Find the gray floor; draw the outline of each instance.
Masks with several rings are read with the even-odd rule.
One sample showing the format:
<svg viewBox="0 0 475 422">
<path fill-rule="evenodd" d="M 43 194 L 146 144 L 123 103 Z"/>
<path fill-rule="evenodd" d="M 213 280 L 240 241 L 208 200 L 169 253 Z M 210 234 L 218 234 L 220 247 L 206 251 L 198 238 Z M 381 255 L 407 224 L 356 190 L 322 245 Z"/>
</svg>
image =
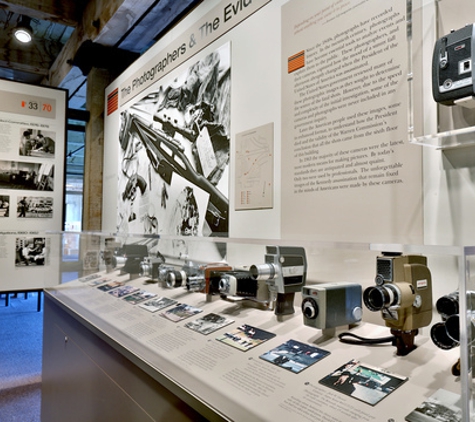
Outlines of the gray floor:
<svg viewBox="0 0 475 422">
<path fill-rule="evenodd" d="M 43 312 L 37 312 L 37 293 L 29 293 L 27 299 L 22 292 L 15 298 L 11 298 L 9 306 L 5 307 L 5 295 L 0 296 L 0 418 L 2 422 L 40 422 L 41 392 L 42 344 L 43 322 Z"/>
</svg>

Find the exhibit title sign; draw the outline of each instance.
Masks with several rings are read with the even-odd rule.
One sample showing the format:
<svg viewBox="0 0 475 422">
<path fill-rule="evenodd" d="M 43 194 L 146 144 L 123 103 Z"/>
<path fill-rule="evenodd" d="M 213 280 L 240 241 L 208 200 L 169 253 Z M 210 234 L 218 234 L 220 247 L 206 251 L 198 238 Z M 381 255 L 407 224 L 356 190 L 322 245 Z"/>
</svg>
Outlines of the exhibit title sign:
<svg viewBox="0 0 475 422">
<path fill-rule="evenodd" d="M 225 0 L 206 15 L 187 31 L 175 40 L 172 45 L 163 50 L 120 85 L 118 92 L 119 96 L 119 102 L 118 107 L 122 106 L 161 78 L 237 25 L 269 2 L 271 0 Z"/>
</svg>

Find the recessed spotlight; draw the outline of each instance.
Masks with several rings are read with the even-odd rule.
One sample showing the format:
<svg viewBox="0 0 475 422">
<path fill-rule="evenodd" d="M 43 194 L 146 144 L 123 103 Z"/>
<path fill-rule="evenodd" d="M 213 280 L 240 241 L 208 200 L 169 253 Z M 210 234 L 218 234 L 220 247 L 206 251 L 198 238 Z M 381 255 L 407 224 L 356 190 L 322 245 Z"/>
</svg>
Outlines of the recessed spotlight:
<svg viewBox="0 0 475 422">
<path fill-rule="evenodd" d="M 20 18 L 18 23 L 14 30 L 14 35 L 16 39 L 22 43 L 27 43 L 31 42 L 33 33 L 33 31 L 30 25 L 31 20 L 32 19 L 28 17 L 23 15 Z"/>
</svg>

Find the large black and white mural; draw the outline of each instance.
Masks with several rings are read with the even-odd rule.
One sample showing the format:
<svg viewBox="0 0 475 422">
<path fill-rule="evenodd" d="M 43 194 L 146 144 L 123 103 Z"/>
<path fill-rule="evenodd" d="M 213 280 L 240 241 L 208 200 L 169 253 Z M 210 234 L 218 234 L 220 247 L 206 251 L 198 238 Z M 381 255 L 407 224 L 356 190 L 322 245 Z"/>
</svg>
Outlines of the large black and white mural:
<svg viewBox="0 0 475 422">
<path fill-rule="evenodd" d="M 191 64 L 184 65 L 171 75 L 159 80 L 147 94 L 121 113 L 120 142 L 118 182 L 118 213 L 117 232 L 177 235 L 182 236 L 210 236 L 227 234 L 229 209 L 228 190 L 228 171 L 230 152 L 230 45 L 227 44 Z"/>
</svg>

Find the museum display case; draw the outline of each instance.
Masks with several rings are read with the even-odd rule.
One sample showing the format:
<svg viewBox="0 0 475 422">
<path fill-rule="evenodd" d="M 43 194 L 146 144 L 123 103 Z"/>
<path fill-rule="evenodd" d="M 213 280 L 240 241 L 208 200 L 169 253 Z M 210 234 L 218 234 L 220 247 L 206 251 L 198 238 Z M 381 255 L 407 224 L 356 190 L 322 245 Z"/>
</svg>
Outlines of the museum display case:
<svg viewBox="0 0 475 422">
<path fill-rule="evenodd" d="M 407 4 L 408 16 L 408 25 L 407 29 L 409 52 L 408 78 L 410 91 L 409 96 L 409 138 L 414 144 L 442 150 L 474 145 L 475 141 L 475 121 L 473 111 L 475 105 L 474 94 L 473 59 L 472 54 L 474 34 L 473 18 L 475 10 L 472 2 L 461 0 L 454 2 L 443 0 L 409 0 Z M 464 13 L 457 13 L 462 9 Z"/>
<path fill-rule="evenodd" d="M 45 324 L 42 391 L 42 420 L 87 420 L 93 415 L 108 418 L 127 415 L 134 420 L 154 420 L 167 413 L 177 420 L 308 420 L 379 420 L 378 415 L 386 415 L 388 420 L 406 420 L 436 399 L 467 421 L 472 417 L 472 314 L 473 268 L 475 247 L 285 241 L 281 240 L 129 235 L 75 232 L 79 260 L 67 264 L 62 284 L 45 289 Z M 56 233 L 49 236 L 70 237 L 72 233 Z M 342 373 L 351 374 L 351 387 Z"/>
</svg>

